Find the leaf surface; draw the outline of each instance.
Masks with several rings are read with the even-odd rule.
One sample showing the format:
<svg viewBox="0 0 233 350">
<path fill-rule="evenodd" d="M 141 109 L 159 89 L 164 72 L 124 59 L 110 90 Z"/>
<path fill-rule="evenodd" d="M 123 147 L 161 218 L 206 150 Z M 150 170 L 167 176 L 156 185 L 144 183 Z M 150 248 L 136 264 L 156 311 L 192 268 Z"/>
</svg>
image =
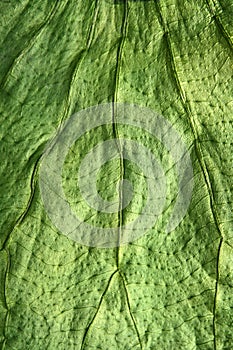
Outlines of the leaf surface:
<svg viewBox="0 0 233 350">
<path fill-rule="evenodd" d="M 0 341 L 2 349 L 59 349 L 128 349 L 195 349 L 212 350 L 229 349 L 233 347 L 232 281 L 233 277 L 232 176 L 232 125 L 233 5 L 231 0 L 209 0 L 111 1 L 23 1 L 1 1 L 0 50 L 0 81 L 1 147 L 0 209 L 1 245 Z M 143 205 L 146 186 L 137 164 L 113 162 L 104 167 L 97 180 L 98 189 L 105 199 L 115 198 L 115 185 L 123 175 L 134 184 L 136 197 L 122 214 L 101 215 L 84 205 L 80 207 L 75 175 L 80 160 L 99 141 L 117 137 L 126 137 L 141 142 L 159 158 L 165 170 L 168 190 L 165 208 L 156 225 L 136 241 L 116 248 L 104 249 L 84 246 L 61 234 L 49 219 L 43 204 L 38 181 L 42 156 L 47 143 L 55 137 L 63 121 L 68 120 L 71 115 L 88 107 L 113 101 L 131 103 L 146 107 L 160 114 L 173 125 L 187 146 L 191 156 L 194 175 L 194 187 L 191 203 L 184 219 L 174 231 L 167 233 L 164 227 L 172 213 L 177 186 L 175 168 L 162 144 L 148 134 L 130 127 L 119 126 L 117 131 L 110 127 L 100 128 L 90 132 L 74 144 L 67 157 L 63 172 L 64 189 L 75 211 L 99 225 L 121 225 L 135 218 Z"/>
</svg>

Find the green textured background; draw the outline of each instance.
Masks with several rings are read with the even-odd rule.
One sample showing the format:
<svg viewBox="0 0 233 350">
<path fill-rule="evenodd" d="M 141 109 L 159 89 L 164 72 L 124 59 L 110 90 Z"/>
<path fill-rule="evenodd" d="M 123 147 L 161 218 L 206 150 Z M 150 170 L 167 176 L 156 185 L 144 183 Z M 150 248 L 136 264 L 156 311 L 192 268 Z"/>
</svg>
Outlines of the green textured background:
<svg viewBox="0 0 233 350">
<path fill-rule="evenodd" d="M 233 62 L 233 0 L 197 0 L 123 1 L 116 4 L 109 0 L 36 0 L 2 1 L 0 5 L 0 114 L 1 121 L 0 236 L 1 243 L 0 338 L 1 350 L 126 349 L 156 349 L 208 350 L 233 349 L 233 236 L 232 193 L 233 159 L 232 136 L 233 86 L 232 82 Z M 46 144 L 56 133 L 61 122 L 76 112 L 90 106 L 110 101 L 136 103 L 156 111 L 173 124 L 190 150 L 194 172 L 194 190 L 191 204 L 183 222 L 170 234 L 165 233 L 164 226 L 173 208 L 167 208 L 156 227 L 138 240 L 126 246 L 113 249 L 88 248 L 70 240 L 55 229 L 46 214 L 41 200 L 38 182 L 40 159 Z M 68 175 L 76 163 L 74 155 L 70 154 L 64 172 L 66 190 L 75 206 L 75 191 L 72 180 Z M 76 145 L 76 152 L 85 155 L 91 145 L 90 140 L 104 139 L 113 131 L 97 131 Z M 141 190 L 144 185 L 135 176 L 136 170 L 125 162 L 125 172 Z M 174 194 L 175 172 L 171 166 L 167 176 L 170 190 L 168 197 Z M 100 190 L 105 188 L 109 169 L 104 169 L 98 184 Z M 148 136 L 145 140 L 147 146 L 158 148 Z M 160 149 L 158 153 L 165 159 L 170 157 Z M 109 164 L 110 169 L 117 171 L 117 164 Z M 140 133 L 134 137 L 140 139 Z"/>
</svg>

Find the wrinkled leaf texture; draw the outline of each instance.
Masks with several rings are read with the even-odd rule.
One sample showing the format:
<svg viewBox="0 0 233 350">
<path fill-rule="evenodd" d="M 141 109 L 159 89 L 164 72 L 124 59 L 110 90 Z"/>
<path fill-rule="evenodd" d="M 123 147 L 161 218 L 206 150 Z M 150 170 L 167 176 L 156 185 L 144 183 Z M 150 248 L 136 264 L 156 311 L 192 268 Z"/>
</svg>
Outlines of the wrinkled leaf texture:
<svg viewBox="0 0 233 350">
<path fill-rule="evenodd" d="M 233 309 L 232 282 L 233 278 L 232 181 L 232 132 L 233 0 L 159 0 L 155 1 L 65 0 L 13 0 L 0 2 L 0 53 L 1 177 L 0 183 L 1 239 L 1 291 L 0 336 L 1 348 L 5 350 L 48 349 L 111 349 L 192 349 L 233 349 Z M 53 138 L 62 122 L 78 111 L 91 106 L 112 101 L 133 103 L 150 108 L 163 116 L 175 127 L 188 147 L 192 159 L 194 175 L 194 189 L 191 203 L 183 222 L 172 232 L 166 235 L 163 223 L 167 221 L 172 209 L 167 207 L 157 226 L 138 240 L 119 248 L 104 249 L 87 247 L 75 242 L 58 232 L 47 216 L 41 199 L 38 181 L 41 157 L 48 141 Z M 96 130 L 88 140 L 83 139 L 76 146 L 76 153 L 81 157 L 86 154 L 92 142 L 105 138 L 109 130 Z M 167 174 L 170 191 L 168 197 L 173 195 L 175 173 L 172 166 Z M 71 198 L 75 198 L 72 181 L 64 169 L 66 189 Z M 131 179 L 135 170 L 125 162 L 125 171 Z M 75 152 L 68 157 L 67 169 L 75 164 Z M 107 183 L 103 173 L 100 188 L 104 189 Z M 147 134 L 147 146 L 153 143 Z M 139 190 L 143 185 L 135 180 Z"/>
</svg>

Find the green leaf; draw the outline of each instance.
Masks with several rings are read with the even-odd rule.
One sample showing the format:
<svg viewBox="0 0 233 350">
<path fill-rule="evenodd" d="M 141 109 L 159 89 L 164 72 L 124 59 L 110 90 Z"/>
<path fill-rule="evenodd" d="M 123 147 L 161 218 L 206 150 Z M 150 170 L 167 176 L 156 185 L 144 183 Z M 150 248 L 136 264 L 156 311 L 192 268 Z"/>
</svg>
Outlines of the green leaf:
<svg viewBox="0 0 233 350">
<path fill-rule="evenodd" d="M 13 0 L 0 2 L 0 85 L 1 147 L 0 208 L 1 214 L 0 289 L 0 343 L 3 350 L 40 349 L 58 350 L 73 349 L 180 349 L 184 350 L 199 349 L 208 350 L 233 349 L 233 305 L 232 289 L 233 271 L 232 158 L 233 106 L 232 102 L 233 32 L 233 5 L 231 0 L 216 0 L 96 1 L 53 0 L 41 1 Z M 62 174 L 64 191 L 74 212 L 88 222 L 101 227 L 115 226 L 121 228 L 139 214 L 146 200 L 147 188 L 143 173 L 135 163 L 121 159 L 107 163 L 100 171 L 97 178 L 97 189 L 102 198 L 111 201 L 117 199 L 120 209 L 122 198 L 117 196 L 116 183 L 124 177 L 134 184 L 135 197 L 125 209 L 109 214 L 96 212 L 83 201 L 76 185 L 78 167 L 83 157 L 99 142 L 116 138 L 130 138 L 151 150 L 159 160 L 166 176 L 167 189 L 165 206 L 155 225 L 139 238 L 124 245 L 108 248 L 91 247 L 71 239 L 58 230 L 47 213 L 42 198 L 39 183 L 40 170 L 46 145 L 58 136 L 64 121 L 69 121 L 72 115 L 89 107 L 107 103 L 115 105 L 119 102 L 139 105 L 159 114 L 172 125 L 186 146 L 192 161 L 194 186 L 190 205 L 182 222 L 170 233 L 165 230 L 173 211 L 177 192 L 177 171 L 165 146 L 150 133 L 128 126 L 111 124 L 91 130 L 74 143 L 67 155 Z"/>
</svg>

